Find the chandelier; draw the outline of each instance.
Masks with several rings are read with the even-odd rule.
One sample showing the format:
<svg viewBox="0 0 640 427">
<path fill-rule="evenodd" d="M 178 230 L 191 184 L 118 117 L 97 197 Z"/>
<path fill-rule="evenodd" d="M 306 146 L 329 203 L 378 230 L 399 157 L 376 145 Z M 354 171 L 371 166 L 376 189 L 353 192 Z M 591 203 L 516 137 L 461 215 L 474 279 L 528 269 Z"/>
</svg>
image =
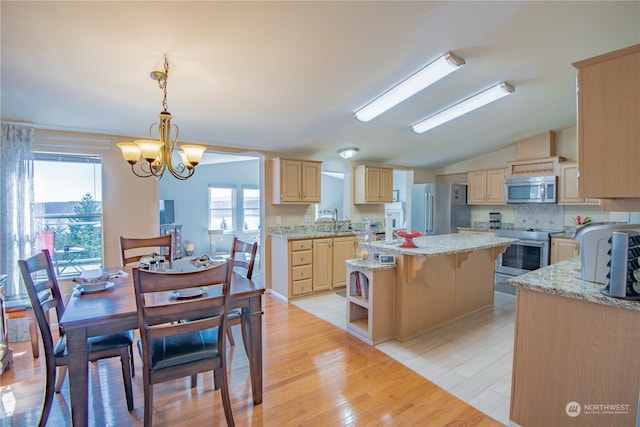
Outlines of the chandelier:
<svg viewBox="0 0 640 427">
<path fill-rule="evenodd" d="M 125 160 L 131 165 L 132 171 L 136 176 L 144 178 L 154 176 L 159 180 L 167 169 L 176 179 L 185 180 L 193 175 L 196 166 L 201 160 L 206 147 L 198 145 L 189 144 L 181 145 L 178 153 L 180 160 L 175 166 L 173 162 L 173 157 L 179 134 L 179 127 L 171 122 L 172 115 L 167 111 L 167 82 L 169 67 L 168 58 L 164 55 L 164 71 L 152 71 L 149 76 L 158 82 L 159 87 L 163 92 L 162 111 L 159 116 L 160 121 L 151 125 L 149 129 L 150 139 L 136 140 L 132 142 L 121 142 L 116 145 L 120 148 Z M 157 128 L 159 139 L 153 139 L 153 128 Z M 171 136 L 172 130 L 176 136 Z"/>
</svg>

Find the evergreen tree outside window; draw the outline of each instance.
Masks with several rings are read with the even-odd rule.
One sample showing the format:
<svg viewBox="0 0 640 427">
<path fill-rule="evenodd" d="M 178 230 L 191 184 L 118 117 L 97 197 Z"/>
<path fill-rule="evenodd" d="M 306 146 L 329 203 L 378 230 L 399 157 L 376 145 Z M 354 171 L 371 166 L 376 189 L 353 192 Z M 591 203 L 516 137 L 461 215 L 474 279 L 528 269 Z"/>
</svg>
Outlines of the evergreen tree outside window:
<svg viewBox="0 0 640 427">
<path fill-rule="evenodd" d="M 246 187 L 242 189 L 243 193 L 243 232 L 254 232 L 258 231 L 260 224 L 260 188 Z"/>
<path fill-rule="evenodd" d="M 231 233 L 235 231 L 234 215 L 235 197 L 235 189 L 227 187 L 219 187 L 209 186 L 209 229 L 214 230 L 220 230 Z"/>
<path fill-rule="evenodd" d="M 74 259 L 75 268 L 63 269 L 62 275 L 76 274 L 85 269 L 99 268 L 103 266 L 102 207 L 102 161 L 99 156 L 56 153 L 48 153 L 36 152 L 34 163 L 34 206 L 37 230 L 35 246 L 39 249 L 50 249 L 55 263 L 58 256 L 65 257 L 55 252 L 64 251 L 64 247 L 83 248 L 82 252 Z"/>
</svg>

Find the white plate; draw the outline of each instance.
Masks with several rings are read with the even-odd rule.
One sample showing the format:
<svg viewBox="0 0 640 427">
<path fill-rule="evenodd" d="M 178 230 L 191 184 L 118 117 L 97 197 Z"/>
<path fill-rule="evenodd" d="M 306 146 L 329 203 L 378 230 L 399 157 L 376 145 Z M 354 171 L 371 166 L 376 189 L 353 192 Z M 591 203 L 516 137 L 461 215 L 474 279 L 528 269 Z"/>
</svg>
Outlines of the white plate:
<svg viewBox="0 0 640 427">
<path fill-rule="evenodd" d="M 104 291 L 110 289 L 116 285 L 112 282 L 106 281 L 104 282 L 94 283 L 78 284 L 73 288 L 83 294 L 90 294 Z"/>
<path fill-rule="evenodd" d="M 208 291 L 208 287 L 200 287 L 198 288 L 189 288 L 178 290 L 170 291 L 169 294 L 171 297 L 180 299 L 181 298 L 192 298 L 200 296 L 204 294 Z"/>
</svg>

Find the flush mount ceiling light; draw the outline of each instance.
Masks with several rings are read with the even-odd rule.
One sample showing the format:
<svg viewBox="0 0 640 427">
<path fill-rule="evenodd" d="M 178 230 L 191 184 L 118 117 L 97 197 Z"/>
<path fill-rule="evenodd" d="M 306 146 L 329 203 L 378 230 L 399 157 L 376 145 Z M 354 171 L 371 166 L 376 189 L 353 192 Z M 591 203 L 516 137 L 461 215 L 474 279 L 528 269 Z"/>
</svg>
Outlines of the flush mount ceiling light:
<svg viewBox="0 0 640 427">
<path fill-rule="evenodd" d="M 412 130 L 416 133 L 422 133 L 465 114 L 499 99 L 512 93 L 515 91 L 515 87 L 506 82 L 502 82 L 446 109 L 419 122 L 412 126 Z"/>
<path fill-rule="evenodd" d="M 125 160 L 131 165 L 132 171 L 136 176 L 161 178 L 167 169 L 176 179 L 185 180 L 193 175 L 196 166 L 201 160 L 206 147 L 198 145 L 187 144 L 180 146 L 181 150 L 178 153 L 181 160 L 174 167 L 173 156 L 179 133 L 179 129 L 176 124 L 171 124 L 171 115 L 167 110 L 167 80 L 169 67 L 168 60 L 165 54 L 164 59 L 164 71 L 154 71 L 150 73 L 151 78 L 157 81 L 160 89 L 163 90 L 163 110 L 160 114 L 160 122 L 152 124 L 149 128 L 150 140 L 136 140 L 132 142 L 121 142 L 116 145 L 120 148 Z M 153 139 L 152 133 L 153 127 L 157 127 L 159 139 Z M 175 135 L 171 137 L 172 129 Z M 137 171 L 135 165 L 138 164 Z"/>
<path fill-rule="evenodd" d="M 466 63 L 463 59 L 450 52 L 448 52 L 406 79 L 355 113 L 355 117 L 360 121 L 367 122 L 371 120 L 439 80 L 443 78 Z"/>
<path fill-rule="evenodd" d="M 338 153 L 342 158 L 347 159 L 351 159 L 355 158 L 359 151 L 359 149 L 355 147 L 347 147 L 349 148 L 345 148 L 338 150 Z"/>
</svg>

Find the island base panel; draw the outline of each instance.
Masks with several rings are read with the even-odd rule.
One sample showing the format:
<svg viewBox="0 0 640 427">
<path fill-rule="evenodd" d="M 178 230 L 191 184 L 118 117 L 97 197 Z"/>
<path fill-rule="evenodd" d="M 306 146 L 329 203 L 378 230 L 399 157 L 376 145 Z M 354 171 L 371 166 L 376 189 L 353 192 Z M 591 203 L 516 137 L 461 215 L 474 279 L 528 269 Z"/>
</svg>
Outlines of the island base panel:
<svg viewBox="0 0 640 427">
<path fill-rule="evenodd" d="M 395 336 L 397 340 L 403 342 L 446 324 L 493 305 L 494 291 L 495 259 L 500 252 L 493 248 L 422 258 L 420 267 L 416 269 L 417 258 L 406 254 L 397 258 L 395 313 Z"/>
<path fill-rule="evenodd" d="M 561 425 L 566 427 L 590 425 L 595 426 L 635 426 L 638 414 L 638 397 L 640 389 L 640 342 L 638 335 L 640 320 L 640 312 L 519 288 L 517 292 L 513 374 L 511 399 L 510 420 L 520 425 L 529 427 Z M 567 416 L 567 405 L 575 401 L 579 406 L 581 413 L 574 417 Z M 614 413 L 600 405 L 610 405 Z"/>
</svg>

